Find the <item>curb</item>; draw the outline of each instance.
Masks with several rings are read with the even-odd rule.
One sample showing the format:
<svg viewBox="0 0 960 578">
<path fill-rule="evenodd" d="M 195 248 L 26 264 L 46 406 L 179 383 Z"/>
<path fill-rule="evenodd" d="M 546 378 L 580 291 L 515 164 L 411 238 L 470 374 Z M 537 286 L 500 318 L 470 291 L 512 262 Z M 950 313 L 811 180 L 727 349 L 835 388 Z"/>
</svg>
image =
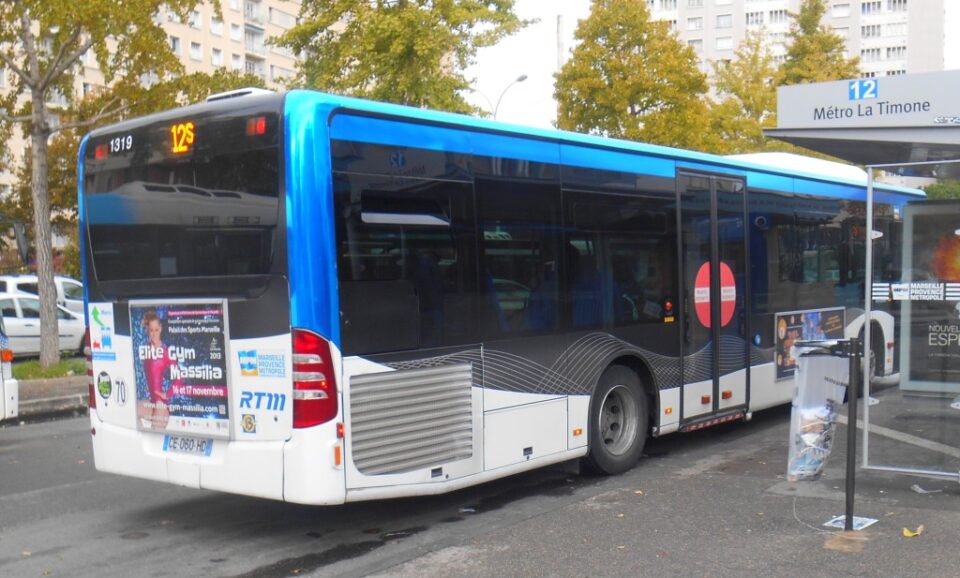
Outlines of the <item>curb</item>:
<svg viewBox="0 0 960 578">
<path fill-rule="evenodd" d="M 19 418 L 30 418 L 43 416 L 47 414 L 58 414 L 78 410 L 86 410 L 88 403 L 88 385 L 86 376 L 69 376 L 71 377 L 32 380 L 20 380 L 19 385 Z"/>
</svg>

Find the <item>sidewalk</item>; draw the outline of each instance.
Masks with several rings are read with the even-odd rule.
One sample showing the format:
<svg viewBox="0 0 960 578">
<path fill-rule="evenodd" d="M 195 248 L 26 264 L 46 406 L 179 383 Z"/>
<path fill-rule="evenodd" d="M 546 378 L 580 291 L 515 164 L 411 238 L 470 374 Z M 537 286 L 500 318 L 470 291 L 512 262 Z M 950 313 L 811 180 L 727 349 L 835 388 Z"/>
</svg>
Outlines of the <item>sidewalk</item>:
<svg viewBox="0 0 960 578">
<path fill-rule="evenodd" d="M 68 377 L 19 381 L 19 419 L 38 417 L 47 414 L 85 410 L 88 403 L 88 387 L 87 376 L 81 375 Z"/>
</svg>

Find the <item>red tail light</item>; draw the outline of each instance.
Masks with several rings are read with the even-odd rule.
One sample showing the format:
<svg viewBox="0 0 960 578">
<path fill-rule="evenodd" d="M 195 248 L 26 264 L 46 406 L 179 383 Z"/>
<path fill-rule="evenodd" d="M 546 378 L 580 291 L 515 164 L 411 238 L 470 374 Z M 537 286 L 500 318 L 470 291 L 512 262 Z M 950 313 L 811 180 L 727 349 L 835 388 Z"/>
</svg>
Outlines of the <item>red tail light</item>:
<svg viewBox="0 0 960 578">
<path fill-rule="evenodd" d="M 88 407 L 91 409 L 96 409 L 96 391 L 93 374 L 92 357 L 92 352 L 89 327 L 85 330 L 84 345 L 84 354 L 86 362 L 86 367 L 88 382 Z"/>
<path fill-rule="evenodd" d="M 329 421 L 336 417 L 338 411 L 337 392 L 333 363 L 328 342 L 315 333 L 301 329 L 293 329 L 293 427 L 298 428 L 312 427 Z"/>
</svg>

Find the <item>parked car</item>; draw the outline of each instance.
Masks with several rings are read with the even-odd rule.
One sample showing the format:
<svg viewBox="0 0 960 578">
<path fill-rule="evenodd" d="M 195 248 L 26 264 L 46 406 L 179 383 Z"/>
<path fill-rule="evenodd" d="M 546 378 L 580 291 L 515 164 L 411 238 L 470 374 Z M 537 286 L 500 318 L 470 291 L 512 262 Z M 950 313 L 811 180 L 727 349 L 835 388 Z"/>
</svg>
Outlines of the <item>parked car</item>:
<svg viewBox="0 0 960 578">
<path fill-rule="evenodd" d="M 38 297 L 22 293 L 0 293 L 0 312 L 13 355 L 17 357 L 36 356 L 40 354 L 40 305 Z M 66 308 L 58 306 L 59 347 L 61 352 L 83 354 L 85 327 L 83 319 Z"/>
<path fill-rule="evenodd" d="M 83 287 L 80 281 L 64 276 L 55 276 L 54 280 L 57 291 L 57 303 L 83 317 L 84 313 L 83 304 Z M 28 293 L 39 296 L 37 276 L 32 274 L 21 274 L 19 275 L 0 275 L 0 292 L 15 293 Z"/>
</svg>

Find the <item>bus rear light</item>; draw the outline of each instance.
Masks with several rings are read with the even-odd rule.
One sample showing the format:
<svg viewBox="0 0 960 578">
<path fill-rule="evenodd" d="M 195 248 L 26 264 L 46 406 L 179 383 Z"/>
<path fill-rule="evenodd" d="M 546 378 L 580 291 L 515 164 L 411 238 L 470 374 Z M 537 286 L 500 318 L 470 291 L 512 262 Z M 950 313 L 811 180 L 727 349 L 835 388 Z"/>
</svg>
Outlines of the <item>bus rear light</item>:
<svg viewBox="0 0 960 578">
<path fill-rule="evenodd" d="M 251 118 L 247 120 L 246 133 L 249 136 L 265 135 L 266 127 L 266 117 L 262 116 L 261 117 Z"/>
<path fill-rule="evenodd" d="M 340 439 L 344 438 L 344 425 L 342 422 L 338 422 L 340 423 L 337 423 L 337 437 Z"/>
<path fill-rule="evenodd" d="M 91 340 L 89 327 L 85 330 L 84 343 L 84 353 L 88 385 L 88 409 L 96 409 L 96 392 L 93 374 Z"/>
<path fill-rule="evenodd" d="M 307 428 L 327 422 L 336 417 L 338 410 L 336 383 L 333 373 L 333 365 L 329 343 L 317 334 L 304 329 L 293 329 L 293 427 L 298 428 Z"/>
<path fill-rule="evenodd" d="M 339 468 L 342 464 L 342 447 L 338 443 L 334 448 L 334 465 Z"/>
</svg>

